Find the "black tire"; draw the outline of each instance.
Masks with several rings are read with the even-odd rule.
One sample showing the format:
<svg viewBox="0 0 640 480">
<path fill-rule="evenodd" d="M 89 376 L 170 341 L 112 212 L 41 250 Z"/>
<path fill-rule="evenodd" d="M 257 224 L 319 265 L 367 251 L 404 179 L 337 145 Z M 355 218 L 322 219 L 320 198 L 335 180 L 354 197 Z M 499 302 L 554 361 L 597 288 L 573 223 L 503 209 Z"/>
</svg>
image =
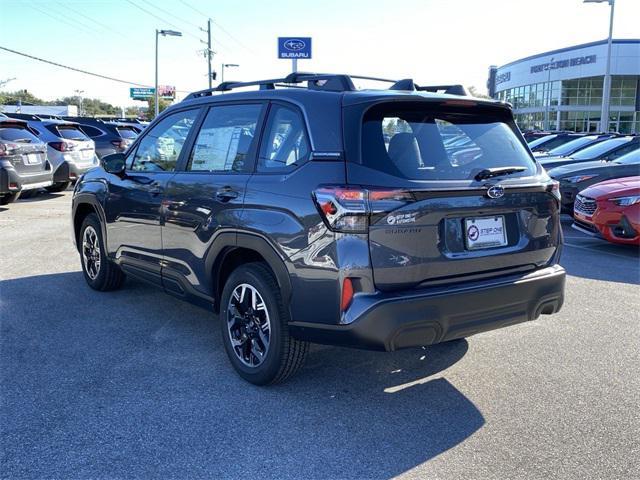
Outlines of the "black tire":
<svg viewBox="0 0 640 480">
<path fill-rule="evenodd" d="M 71 182 L 67 181 L 65 182 L 57 182 L 50 186 L 45 188 L 48 192 L 52 193 L 56 193 L 64 191 L 68 188 Z"/>
<path fill-rule="evenodd" d="M 20 198 L 20 192 L 16 192 L 18 193 L 12 193 L 1 196 L 0 197 L 0 205 L 6 205 L 14 202 Z"/>
<path fill-rule="evenodd" d="M 88 285 L 92 288 L 99 291 L 108 291 L 115 290 L 121 287 L 125 279 L 125 275 L 117 265 L 108 260 L 105 249 L 100 222 L 96 214 L 91 212 L 84 220 L 81 227 L 78 242 L 81 263 L 84 277 Z M 95 233 L 99 250 L 99 255 L 100 262 L 97 269 L 89 271 L 84 255 L 85 244 L 84 244 L 85 234 L 90 227 L 92 229 L 91 233 Z"/>
<path fill-rule="evenodd" d="M 309 343 L 292 338 L 289 333 L 288 325 L 290 318 L 281 296 L 280 289 L 269 267 L 263 263 L 249 263 L 238 267 L 229 277 L 222 292 L 219 316 L 222 336 L 224 346 L 231 363 L 239 375 L 248 382 L 257 385 L 273 384 L 284 381 L 299 370 L 304 363 L 309 347 Z M 256 366 L 249 366 L 244 363 L 234 349 L 229 331 L 229 308 L 231 296 L 236 288 L 242 284 L 247 284 L 255 288 L 264 301 L 270 324 L 269 345 L 262 363 Z"/>
</svg>

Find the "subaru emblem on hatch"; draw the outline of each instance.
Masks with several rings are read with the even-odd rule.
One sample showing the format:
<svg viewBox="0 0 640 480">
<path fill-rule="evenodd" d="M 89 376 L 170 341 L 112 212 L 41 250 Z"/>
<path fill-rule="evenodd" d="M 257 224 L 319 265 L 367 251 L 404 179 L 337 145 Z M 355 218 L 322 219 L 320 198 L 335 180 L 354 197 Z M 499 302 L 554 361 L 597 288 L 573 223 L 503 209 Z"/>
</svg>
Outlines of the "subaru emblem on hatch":
<svg viewBox="0 0 640 480">
<path fill-rule="evenodd" d="M 487 191 L 487 197 L 495 199 L 500 198 L 505 195 L 504 194 L 504 188 L 498 185 L 494 185 L 494 186 L 489 187 Z"/>
<path fill-rule="evenodd" d="M 284 43 L 284 47 L 288 50 L 295 51 L 303 50 L 304 49 L 306 45 L 304 41 L 299 39 L 289 39 Z"/>
</svg>

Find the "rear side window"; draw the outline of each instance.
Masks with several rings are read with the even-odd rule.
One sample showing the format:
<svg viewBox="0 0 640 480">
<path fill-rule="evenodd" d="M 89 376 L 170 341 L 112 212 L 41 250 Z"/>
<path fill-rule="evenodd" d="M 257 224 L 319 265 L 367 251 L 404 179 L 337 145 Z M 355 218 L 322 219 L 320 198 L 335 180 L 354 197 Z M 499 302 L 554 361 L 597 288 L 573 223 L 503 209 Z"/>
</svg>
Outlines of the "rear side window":
<svg viewBox="0 0 640 480">
<path fill-rule="evenodd" d="M 138 134 L 138 133 L 135 129 L 127 127 L 117 127 L 116 129 L 120 136 L 125 139 L 130 139 L 132 140 L 137 138 Z"/>
<path fill-rule="evenodd" d="M 640 139 L 636 138 L 630 141 L 625 145 L 623 147 L 619 148 L 613 152 L 607 154 L 604 158 L 608 160 L 613 160 L 618 158 L 640 148 Z"/>
<path fill-rule="evenodd" d="M 258 162 L 258 172 L 284 172 L 292 170 L 309 160 L 310 148 L 302 116 L 297 110 L 281 105 L 273 105 L 270 110 Z"/>
<path fill-rule="evenodd" d="M 597 136 L 586 136 L 571 141 L 560 146 L 550 150 L 549 153 L 551 155 L 565 155 L 573 152 L 581 148 L 583 148 L 594 142 L 597 138 Z"/>
<path fill-rule="evenodd" d="M 72 140 L 83 141 L 89 138 L 75 125 L 51 125 L 47 127 L 51 132 L 60 137 L 65 139 Z"/>
<path fill-rule="evenodd" d="M 86 135 L 91 138 L 95 138 L 100 136 L 104 134 L 105 133 L 101 130 L 97 128 L 91 126 L 85 125 L 80 126 L 80 128 L 85 134 Z"/>
<path fill-rule="evenodd" d="M 25 128 L 18 126 L 14 126 L 6 128 L 0 126 L 0 140 L 13 142 L 18 143 L 38 143 L 41 141 L 39 139 Z"/>
<path fill-rule="evenodd" d="M 521 166 L 527 169 L 513 176 L 526 176 L 535 174 L 536 166 L 529 153 L 508 124 L 499 118 L 483 113 L 461 113 L 430 111 L 423 104 L 409 105 L 385 104 L 371 109 L 366 113 L 363 122 L 361 145 L 361 157 L 364 166 L 398 177 L 413 180 L 461 180 L 472 179 L 483 169 L 500 167 Z"/>
<path fill-rule="evenodd" d="M 235 105 L 215 106 L 210 109 L 200 130 L 192 151 L 187 169 L 191 171 L 222 172 L 245 172 L 252 168 L 250 156 L 250 152 L 255 138 L 256 127 L 262 108 L 258 103 L 248 105 Z"/>
</svg>

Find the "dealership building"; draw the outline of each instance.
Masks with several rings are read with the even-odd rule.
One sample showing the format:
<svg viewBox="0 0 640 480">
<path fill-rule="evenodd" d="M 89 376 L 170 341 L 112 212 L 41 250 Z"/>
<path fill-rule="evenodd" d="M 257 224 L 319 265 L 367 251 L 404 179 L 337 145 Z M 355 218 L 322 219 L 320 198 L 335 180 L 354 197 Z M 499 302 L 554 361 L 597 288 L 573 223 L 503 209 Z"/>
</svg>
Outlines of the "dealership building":
<svg viewBox="0 0 640 480">
<path fill-rule="evenodd" d="M 582 132 L 604 130 L 606 126 L 600 126 L 604 78 L 607 60 L 607 41 L 603 40 L 542 53 L 520 59 L 499 67 L 490 67 L 487 87 L 491 97 L 512 103 L 516 120 L 522 130 L 536 129 L 569 130 Z M 640 39 L 614 39 L 612 43 L 610 71 L 611 75 L 610 113 L 608 130 L 626 133 L 640 133 Z"/>
</svg>

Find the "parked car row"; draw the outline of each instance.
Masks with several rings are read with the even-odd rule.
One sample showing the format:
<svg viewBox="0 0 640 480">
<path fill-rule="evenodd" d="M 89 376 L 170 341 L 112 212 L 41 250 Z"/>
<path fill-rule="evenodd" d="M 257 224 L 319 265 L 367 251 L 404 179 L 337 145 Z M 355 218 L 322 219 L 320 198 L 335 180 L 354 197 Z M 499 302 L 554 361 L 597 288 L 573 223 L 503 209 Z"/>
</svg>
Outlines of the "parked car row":
<svg viewBox="0 0 640 480">
<path fill-rule="evenodd" d="M 14 113 L 8 113 L 0 115 L 0 205 L 11 203 L 20 197 L 25 198 L 42 188 L 52 192 L 63 191 L 88 170 L 98 165 L 101 158 L 108 154 L 124 152 L 143 129 L 145 125 L 139 122 L 110 121 L 86 117 L 58 117 L 50 115 L 38 115 Z"/>
<path fill-rule="evenodd" d="M 560 185 L 562 212 L 572 214 L 574 218 L 574 228 L 590 235 L 595 235 L 615 243 L 640 245 L 640 136 L 634 135 L 604 134 L 582 134 L 570 132 L 543 132 L 547 135 L 530 136 L 528 144 L 537 160 Z"/>
</svg>

